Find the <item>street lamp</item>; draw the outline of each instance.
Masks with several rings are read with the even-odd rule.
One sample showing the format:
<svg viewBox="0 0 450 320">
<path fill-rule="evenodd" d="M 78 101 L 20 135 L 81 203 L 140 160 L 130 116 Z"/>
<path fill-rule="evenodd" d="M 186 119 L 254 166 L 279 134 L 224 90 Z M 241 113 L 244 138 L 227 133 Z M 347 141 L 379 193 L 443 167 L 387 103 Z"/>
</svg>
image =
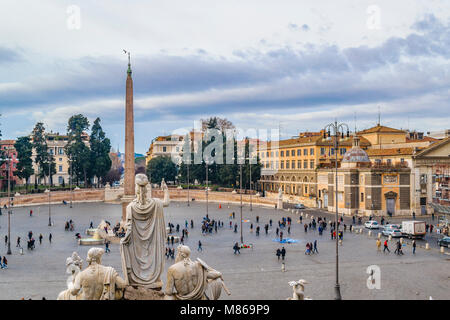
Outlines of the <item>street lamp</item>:
<svg viewBox="0 0 450 320">
<path fill-rule="evenodd" d="M 243 244 L 243 240 L 242 219 L 243 219 L 242 214 L 243 209 L 242 196 L 242 163 L 238 166 L 240 166 L 240 236 L 241 244 Z"/>
<path fill-rule="evenodd" d="M 52 161 L 51 159 L 51 155 L 49 155 L 49 189 L 44 192 L 48 192 L 48 209 L 49 215 L 48 226 L 52 226 L 51 217 L 51 181 L 51 165 Z"/>
<path fill-rule="evenodd" d="M 343 123 L 338 124 L 335 119 L 335 122 L 327 125 L 324 129 L 324 138 L 330 137 L 334 137 L 335 163 L 335 206 L 336 210 L 335 215 L 335 221 L 336 243 L 336 270 L 335 299 L 340 300 L 342 299 L 340 291 L 339 276 L 339 269 L 338 265 L 339 261 L 338 250 L 338 236 L 339 232 L 338 211 L 338 144 L 339 146 L 338 138 L 344 139 L 344 129 L 346 129 L 346 136 L 349 137 L 349 128 L 347 124 Z"/>
<path fill-rule="evenodd" d="M 72 189 L 73 173 L 73 162 L 71 158 L 70 163 L 70 178 L 69 176 L 70 184 L 70 192 L 71 196 L 70 203 L 70 208 L 72 208 L 73 196 Z"/>
<path fill-rule="evenodd" d="M 11 194 L 10 196 L 11 184 L 10 180 L 11 174 L 11 163 L 12 159 L 10 154 L 8 150 L 8 156 L 7 161 L 9 161 L 8 166 L 8 245 L 7 254 L 10 255 L 12 254 L 11 249 L 11 241 L 10 243 L 11 235 L 10 233 L 11 229 L 11 224 L 10 217 L 12 212 L 11 205 Z"/>
<path fill-rule="evenodd" d="M 189 171 L 190 165 L 191 164 L 187 163 L 187 206 L 190 206 L 190 198 L 189 194 L 190 182 L 189 177 L 190 173 Z"/>
<path fill-rule="evenodd" d="M 205 159 L 206 169 L 206 215 L 208 215 L 208 163 Z"/>
</svg>

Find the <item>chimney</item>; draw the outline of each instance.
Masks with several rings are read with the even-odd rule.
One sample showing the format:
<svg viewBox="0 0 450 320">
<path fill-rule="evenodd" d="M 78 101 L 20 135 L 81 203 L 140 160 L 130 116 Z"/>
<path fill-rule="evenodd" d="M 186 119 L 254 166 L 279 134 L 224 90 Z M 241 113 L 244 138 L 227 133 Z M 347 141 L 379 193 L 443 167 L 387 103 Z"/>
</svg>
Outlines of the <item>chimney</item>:
<svg viewBox="0 0 450 320">
<path fill-rule="evenodd" d="M 353 138 L 353 145 L 354 149 L 356 147 L 360 147 L 360 139 L 359 137 L 355 135 Z"/>
</svg>

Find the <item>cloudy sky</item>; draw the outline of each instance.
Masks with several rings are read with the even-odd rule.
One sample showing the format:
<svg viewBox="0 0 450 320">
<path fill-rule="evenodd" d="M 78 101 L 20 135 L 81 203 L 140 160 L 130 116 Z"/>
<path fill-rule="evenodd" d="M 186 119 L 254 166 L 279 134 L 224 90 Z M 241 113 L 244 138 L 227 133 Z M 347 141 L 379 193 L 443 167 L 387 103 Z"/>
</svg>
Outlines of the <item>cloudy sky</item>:
<svg viewBox="0 0 450 320">
<path fill-rule="evenodd" d="M 364 129 L 376 124 L 380 109 L 382 124 L 396 127 L 432 131 L 450 128 L 450 0 L 340 0 L 279 0 L 173 0 L 129 1 L 107 0 L 88 1 L 2 0 L 0 14 L 0 120 L 3 139 L 14 138 L 29 133 L 36 122 L 41 121 L 51 130 L 65 133 L 68 117 L 81 112 L 92 121 L 98 116 L 114 147 L 124 150 L 124 101 L 127 59 L 122 49 L 131 50 L 134 87 L 136 151 L 145 154 L 152 139 L 157 135 L 170 134 L 173 130 L 192 127 L 195 120 L 215 115 L 227 118 L 240 128 L 280 128 L 283 136 L 288 137 L 300 131 L 317 131 L 335 118 L 348 123 L 351 128 Z"/>
</svg>

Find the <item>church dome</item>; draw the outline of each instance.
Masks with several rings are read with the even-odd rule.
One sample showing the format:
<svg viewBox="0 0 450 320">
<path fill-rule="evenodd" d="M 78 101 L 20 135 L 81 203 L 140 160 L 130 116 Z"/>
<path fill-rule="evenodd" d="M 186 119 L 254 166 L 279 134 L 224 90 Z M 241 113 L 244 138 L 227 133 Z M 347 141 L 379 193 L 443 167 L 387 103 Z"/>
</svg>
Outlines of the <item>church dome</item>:
<svg viewBox="0 0 450 320">
<path fill-rule="evenodd" d="M 359 143 L 360 139 L 356 135 L 353 139 L 353 147 L 345 153 L 345 154 L 342 161 L 346 163 L 358 163 L 365 162 L 369 164 L 370 160 L 367 154 L 364 150 L 360 148 Z"/>
</svg>

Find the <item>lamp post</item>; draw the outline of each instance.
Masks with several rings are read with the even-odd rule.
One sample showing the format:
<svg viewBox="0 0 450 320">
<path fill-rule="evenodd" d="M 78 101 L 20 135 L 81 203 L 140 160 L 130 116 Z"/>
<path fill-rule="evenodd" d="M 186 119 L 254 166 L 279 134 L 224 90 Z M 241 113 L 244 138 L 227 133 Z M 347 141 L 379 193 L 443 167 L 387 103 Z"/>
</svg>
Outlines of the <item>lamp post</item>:
<svg viewBox="0 0 450 320">
<path fill-rule="evenodd" d="M 240 236 L 241 244 L 243 244 L 243 240 L 242 219 L 243 219 L 242 214 L 243 209 L 242 196 L 242 164 L 238 165 L 240 166 Z"/>
<path fill-rule="evenodd" d="M 251 160 L 249 157 L 249 174 L 250 178 L 249 176 L 250 183 L 249 181 L 250 191 L 250 211 L 252 211 L 252 175 L 251 164 Z"/>
<path fill-rule="evenodd" d="M 205 159 L 206 169 L 206 215 L 208 215 L 208 163 Z"/>
<path fill-rule="evenodd" d="M 190 173 L 189 169 L 190 165 L 191 164 L 187 163 L 187 206 L 190 206 L 190 198 L 189 194 L 190 182 L 189 178 Z"/>
<path fill-rule="evenodd" d="M 10 193 L 11 185 L 10 179 L 11 173 L 11 163 L 12 159 L 9 152 L 8 153 L 8 158 L 7 160 L 9 161 L 8 166 L 8 243 L 7 254 L 10 255 L 12 254 L 11 249 L 11 241 L 10 243 L 11 235 L 10 233 L 11 229 L 11 224 L 10 217 L 12 212 L 11 211 L 11 197 Z"/>
<path fill-rule="evenodd" d="M 73 162 L 71 158 L 70 163 L 70 178 L 69 176 L 70 184 L 70 192 L 71 196 L 70 203 L 70 208 L 72 208 L 73 196 L 72 189 L 73 173 Z"/>
<path fill-rule="evenodd" d="M 335 216 L 336 248 L 336 270 L 335 299 L 340 300 L 342 299 L 340 291 L 339 276 L 339 266 L 338 243 L 339 226 L 338 215 L 338 149 L 338 137 L 344 138 L 344 129 L 346 129 L 347 137 L 349 137 L 349 129 L 347 124 L 343 123 L 338 124 L 335 119 L 335 122 L 327 125 L 324 129 L 324 138 L 330 137 L 334 137 L 335 163 Z"/>
<path fill-rule="evenodd" d="M 50 226 L 52 225 L 51 218 L 51 163 L 52 163 L 51 159 L 51 155 L 49 155 L 49 181 L 48 198 L 48 209 L 49 215 L 48 226 Z"/>
</svg>

